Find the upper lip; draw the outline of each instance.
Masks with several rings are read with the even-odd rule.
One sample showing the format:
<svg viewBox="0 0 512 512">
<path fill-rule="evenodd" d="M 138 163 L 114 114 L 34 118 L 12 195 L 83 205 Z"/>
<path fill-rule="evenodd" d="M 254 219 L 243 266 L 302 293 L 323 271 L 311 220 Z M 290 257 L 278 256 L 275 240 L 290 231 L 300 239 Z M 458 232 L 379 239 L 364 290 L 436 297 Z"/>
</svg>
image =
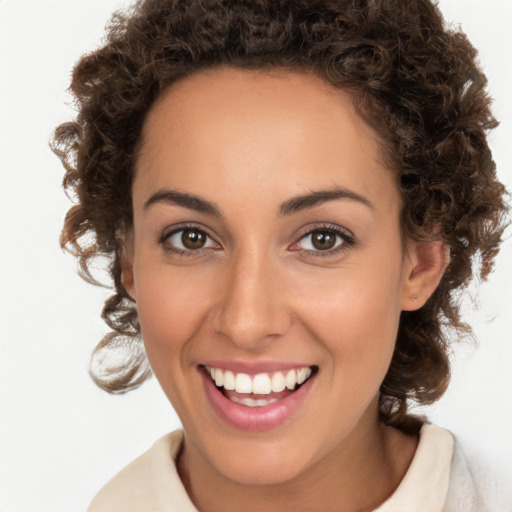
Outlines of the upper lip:
<svg viewBox="0 0 512 512">
<path fill-rule="evenodd" d="M 272 361 L 250 362 L 246 361 L 226 360 L 211 360 L 203 363 L 199 366 L 207 366 L 211 368 L 218 368 L 222 370 L 229 370 L 235 373 L 257 374 L 260 373 L 270 373 L 279 371 L 303 368 L 314 366 L 306 363 L 296 363 Z"/>
</svg>

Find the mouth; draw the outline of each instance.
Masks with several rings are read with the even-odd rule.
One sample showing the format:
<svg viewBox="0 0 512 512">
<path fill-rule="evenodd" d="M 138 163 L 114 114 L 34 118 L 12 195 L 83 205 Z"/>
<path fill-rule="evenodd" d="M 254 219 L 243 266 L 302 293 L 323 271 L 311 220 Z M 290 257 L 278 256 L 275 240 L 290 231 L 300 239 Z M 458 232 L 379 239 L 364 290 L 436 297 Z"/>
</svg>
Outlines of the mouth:
<svg viewBox="0 0 512 512">
<path fill-rule="evenodd" d="M 232 426 L 239 429 L 257 431 L 275 427 L 287 420 L 300 406 L 305 399 L 318 372 L 318 366 L 305 366 L 266 372 L 252 373 L 238 372 L 232 369 L 221 368 L 213 364 L 199 366 L 210 402 L 222 419 Z"/>
<path fill-rule="evenodd" d="M 204 366 L 205 371 L 220 392 L 231 401 L 250 407 L 262 407 L 276 402 L 285 398 L 297 390 L 319 369 L 315 366 L 277 371 L 269 373 L 260 373 L 253 375 L 246 373 L 237 373 L 219 368 Z"/>
</svg>

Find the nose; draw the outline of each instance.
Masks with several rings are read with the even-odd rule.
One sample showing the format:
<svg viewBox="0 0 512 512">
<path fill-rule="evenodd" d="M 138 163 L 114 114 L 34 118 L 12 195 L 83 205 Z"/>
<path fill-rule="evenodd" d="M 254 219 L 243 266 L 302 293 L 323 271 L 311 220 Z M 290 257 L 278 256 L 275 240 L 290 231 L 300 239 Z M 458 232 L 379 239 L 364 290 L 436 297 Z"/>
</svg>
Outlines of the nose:
<svg viewBox="0 0 512 512">
<path fill-rule="evenodd" d="M 282 277 L 276 264 L 251 250 L 250 254 L 242 254 L 229 264 L 229 268 L 222 277 L 221 294 L 213 315 L 213 325 L 216 332 L 226 336 L 235 344 L 245 349 L 256 350 L 264 346 L 265 342 L 285 334 L 290 327 L 292 320 L 292 316 L 287 306 L 286 293 Z"/>
</svg>

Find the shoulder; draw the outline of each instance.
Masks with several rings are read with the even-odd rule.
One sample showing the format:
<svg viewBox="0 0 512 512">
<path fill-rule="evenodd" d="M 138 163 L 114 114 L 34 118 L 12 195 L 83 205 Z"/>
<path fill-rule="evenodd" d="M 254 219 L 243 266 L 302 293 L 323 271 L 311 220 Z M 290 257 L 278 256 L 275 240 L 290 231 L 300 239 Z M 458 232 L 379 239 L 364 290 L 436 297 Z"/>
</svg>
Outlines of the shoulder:
<svg viewBox="0 0 512 512">
<path fill-rule="evenodd" d="M 454 451 L 452 460 L 448 492 L 444 512 L 512 512 L 512 492 L 507 478 L 503 474 L 473 449 L 460 441 L 455 437 Z"/>
<path fill-rule="evenodd" d="M 96 495 L 88 508 L 88 512 L 133 512 L 138 511 L 153 512 L 165 510 L 165 504 L 162 508 L 162 495 L 166 493 L 172 495 L 178 500 L 182 498 L 185 493 L 175 467 L 175 459 L 182 445 L 183 435 L 182 431 L 176 431 L 162 437 L 146 452 L 133 461 L 112 478 Z M 163 500 L 167 501 L 168 496 Z"/>
<path fill-rule="evenodd" d="M 512 512 L 512 500 L 510 494 L 510 483 L 487 464 L 483 463 L 480 457 L 473 455 L 474 450 L 467 448 L 449 431 L 428 423 L 424 423 L 419 434 L 419 442 L 413 459 L 402 481 L 391 497 L 376 510 L 380 512 L 414 511 L 419 512 Z"/>
<path fill-rule="evenodd" d="M 442 512 L 448 487 L 453 448 L 453 437 L 450 432 L 425 422 L 419 433 L 419 441 L 414 456 L 406 473 L 396 490 L 376 511 L 381 512 L 413 511 L 418 512 Z"/>
</svg>

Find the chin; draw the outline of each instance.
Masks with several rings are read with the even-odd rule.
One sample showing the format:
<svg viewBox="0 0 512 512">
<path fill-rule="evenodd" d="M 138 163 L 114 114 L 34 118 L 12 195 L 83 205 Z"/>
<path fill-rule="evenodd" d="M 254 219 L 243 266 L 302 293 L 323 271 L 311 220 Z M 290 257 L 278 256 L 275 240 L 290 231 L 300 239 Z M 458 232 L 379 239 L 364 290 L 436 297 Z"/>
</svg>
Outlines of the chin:
<svg viewBox="0 0 512 512">
<path fill-rule="evenodd" d="M 281 456 L 275 451 L 268 456 L 262 450 L 257 456 L 251 452 L 242 450 L 230 457 L 216 460 L 215 464 L 217 471 L 230 481 L 243 485 L 251 486 L 272 485 L 282 484 L 297 479 L 305 469 L 304 465 L 299 462 L 300 457 L 297 457 L 297 453 L 293 453 L 293 450 L 289 450 Z"/>
</svg>

